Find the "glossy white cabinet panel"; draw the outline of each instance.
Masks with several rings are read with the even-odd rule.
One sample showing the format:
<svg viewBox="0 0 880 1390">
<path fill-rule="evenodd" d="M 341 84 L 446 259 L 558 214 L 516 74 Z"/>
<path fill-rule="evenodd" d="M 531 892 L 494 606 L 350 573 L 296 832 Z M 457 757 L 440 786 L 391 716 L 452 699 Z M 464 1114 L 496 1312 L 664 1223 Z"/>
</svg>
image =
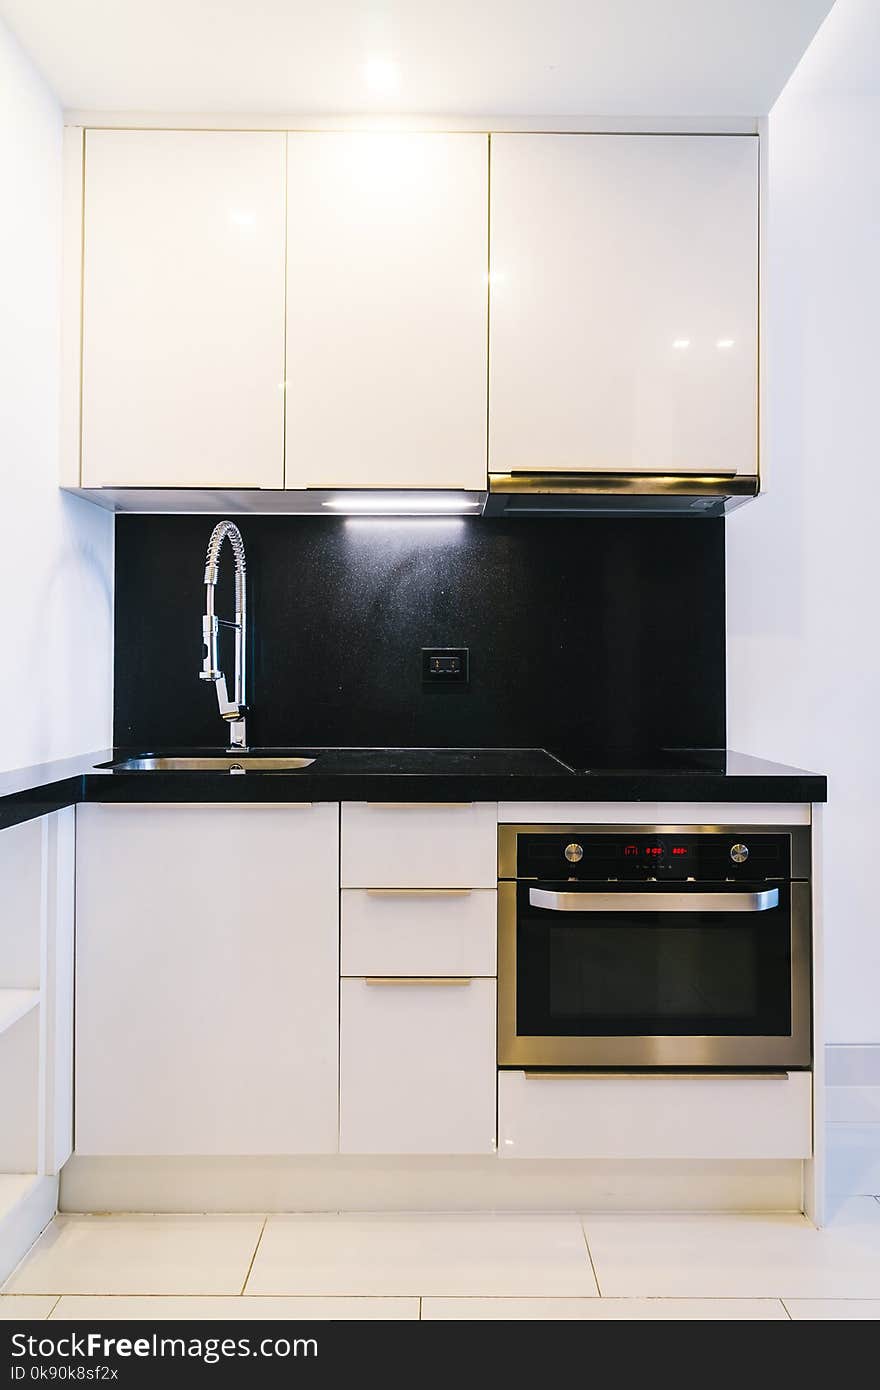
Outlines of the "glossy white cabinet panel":
<svg viewBox="0 0 880 1390">
<path fill-rule="evenodd" d="M 480 134 L 308 133 L 288 135 L 287 382 L 286 487 L 486 488 L 486 410 L 488 179 L 488 137 Z"/>
<path fill-rule="evenodd" d="M 752 136 L 500 134 L 491 138 L 490 472 L 561 470 L 755 473 L 757 464 L 758 239 L 758 139 Z"/>
<path fill-rule="evenodd" d="M 496 888 L 497 879 L 497 803 L 388 804 L 351 802 L 342 804 L 342 887 L 347 888 Z"/>
<path fill-rule="evenodd" d="M 499 1073 L 499 1153 L 508 1158 L 689 1159 L 802 1159 L 812 1152 L 811 1117 L 811 1074 L 793 1071 L 785 1077 L 578 1076 L 571 1074 L 527 1074 L 523 1071 L 504 1070 Z"/>
<path fill-rule="evenodd" d="M 366 980 L 344 979 L 341 983 L 340 1094 L 340 1152 L 351 1154 L 482 1154 L 494 1152 L 496 1132 L 495 980 L 479 979 L 458 982 L 422 981 L 370 983 Z"/>
<path fill-rule="evenodd" d="M 47 817 L 34 819 L 0 830 L 0 882 L 2 889 L 0 900 L 0 989 L 37 989 L 40 984 L 42 918 L 46 891 L 45 865 Z"/>
<path fill-rule="evenodd" d="M 45 946 L 42 967 L 41 1037 L 42 1065 L 40 1071 L 42 1123 L 40 1173 L 59 1174 L 72 1152 L 74 1117 L 74 994 L 75 960 L 75 810 L 72 805 L 46 817 L 46 883 Z"/>
<path fill-rule="evenodd" d="M 69 807 L 0 831 L 0 884 L 4 885 L 0 910 L 0 1171 L 56 1175 L 71 1153 L 73 1121 L 74 809 Z"/>
<path fill-rule="evenodd" d="M 337 1145 L 338 1059 L 338 806 L 326 804 L 289 807 L 84 805 L 77 808 L 76 1143 L 78 1153 L 96 1155 L 290 1154 L 335 1152 Z"/>
<path fill-rule="evenodd" d="M 85 145 L 82 426 L 82 482 L 84 486 L 208 487 L 283 487 L 284 267 L 284 133 L 224 131 L 88 130 Z"/>
<path fill-rule="evenodd" d="M 39 1082 L 40 1056 L 40 1007 L 32 1007 L 0 1034 L 0 1152 L 0 1174 L 30 1174 L 38 1171 L 41 1140 L 41 1128 Z"/>
<path fill-rule="evenodd" d="M 385 975 L 493 976 L 496 972 L 496 891 L 488 889 L 464 890 L 365 890 L 345 889 L 342 893 L 341 920 L 341 974 L 351 976 L 374 974 Z"/>
</svg>

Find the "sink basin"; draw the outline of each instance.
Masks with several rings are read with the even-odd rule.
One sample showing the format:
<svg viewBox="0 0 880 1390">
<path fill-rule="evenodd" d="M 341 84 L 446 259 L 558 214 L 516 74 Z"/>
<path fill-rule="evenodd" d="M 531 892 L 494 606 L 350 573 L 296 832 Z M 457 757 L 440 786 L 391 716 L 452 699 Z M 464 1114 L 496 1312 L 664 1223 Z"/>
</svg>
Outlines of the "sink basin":
<svg viewBox="0 0 880 1390">
<path fill-rule="evenodd" d="M 310 766 L 315 762 L 315 757 L 291 756 L 265 756 L 244 754 L 219 756 L 155 756 L 133 757 L 118 762 L 100 765 L 112 771 L 125 772 L 204 772 L 236 774 L 240 775 L 250 771 L 269 772 L 281 772 L 301 770 Z"/>
</svg>

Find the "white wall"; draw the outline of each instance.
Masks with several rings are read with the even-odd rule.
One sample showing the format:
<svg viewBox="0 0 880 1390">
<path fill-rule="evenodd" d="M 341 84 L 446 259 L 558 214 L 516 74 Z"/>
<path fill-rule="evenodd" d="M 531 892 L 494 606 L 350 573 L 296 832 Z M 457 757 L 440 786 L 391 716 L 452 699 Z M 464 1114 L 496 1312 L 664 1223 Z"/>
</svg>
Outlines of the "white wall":
<svg viewBox="0 0 880 1390">
<path fill-rule="evenodd" d="M 109 743 L 111 726 L 112 520 L 108 513 L 58 492 L 58 455 L 61 223 L 61 112 L 53 97 L 0 20 L 0 770 L 103 747 Z"/>
<path fill-rule="evenodd" d="M 827 1033 L 831 1042 L 880 1042 L 880 737 L 880 454 L 877 425 L 880 378 L 880 8 L 876 0 L 838 0 L 770 115 L 769 139 L 767 306 L 767 497 L 735 514 L 728 523 L 729 739 L 731 746 L 828 773 L 830 798 L 826 818 Z"/>
</svg>

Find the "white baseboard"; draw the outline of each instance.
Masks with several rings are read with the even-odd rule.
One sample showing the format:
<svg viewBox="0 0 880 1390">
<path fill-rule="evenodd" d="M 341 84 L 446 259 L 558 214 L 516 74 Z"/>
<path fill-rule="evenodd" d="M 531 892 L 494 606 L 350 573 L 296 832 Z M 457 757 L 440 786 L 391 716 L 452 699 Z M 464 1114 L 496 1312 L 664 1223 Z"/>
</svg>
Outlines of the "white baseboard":
<svg viewBox="0 0 880 1390">
<path fill-rule="evenodd" d="M 97 1158 L 73 1156 L 62 1172 L 60 1206 L 62 1212 L 117 1211 L 179 1212 L 390 1211 L 574 1211 L 593 1210 L 712 1211 L 801 1210 L 803 1166 L 799 1161 L 657 1162 L 512 1161 L 501 1163 L 491 1157 L 485 1159 L 283 1158 Z"/>
</svg>

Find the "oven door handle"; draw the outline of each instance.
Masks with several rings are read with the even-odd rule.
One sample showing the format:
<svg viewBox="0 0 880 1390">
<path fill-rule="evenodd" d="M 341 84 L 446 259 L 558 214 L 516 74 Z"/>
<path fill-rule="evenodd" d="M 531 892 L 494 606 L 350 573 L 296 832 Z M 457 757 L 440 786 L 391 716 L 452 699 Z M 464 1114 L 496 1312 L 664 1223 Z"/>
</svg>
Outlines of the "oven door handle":
<svg viewBox="0 0 880 1390">
<path fill-rule="evenodd" d="M 569 892 L 530 887 L 529 900 L 532 906 L 560 912 L 588 912 L 592 911 L 613 912 L 695 912 L 708 911 L 731 912 L 763 912 L 779 906 L 779 889 L 774 888 L 749 892 L 646 892 Z"/>
</svg>

